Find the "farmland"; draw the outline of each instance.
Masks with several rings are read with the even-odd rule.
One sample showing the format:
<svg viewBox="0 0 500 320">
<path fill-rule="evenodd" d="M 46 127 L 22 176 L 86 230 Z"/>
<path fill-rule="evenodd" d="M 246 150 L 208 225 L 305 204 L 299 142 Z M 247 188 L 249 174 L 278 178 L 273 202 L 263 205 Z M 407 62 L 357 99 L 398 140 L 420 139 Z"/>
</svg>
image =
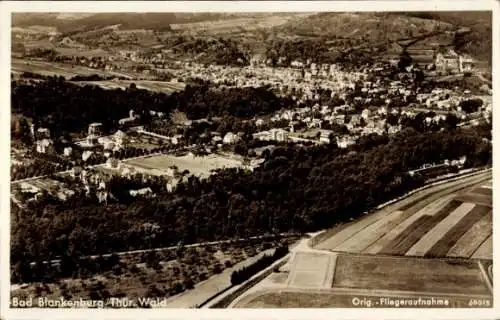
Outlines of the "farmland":
<svg viewBox="0 0 500 320">
<path fill-rule="evenodd" d="M 423 299 L 431 299 L 431 298 L 444 300 L 448 297 L 427 296 L 423 295 L 413 296 L 409 294 L 398 293 L 393 295 L 385 293 L 383 295 L 376 295 L 368 291 L 358 290 L 360 291 L 346 290 L 306 290 L 299 290 L 286 289 L 279 292 L 267 292 L 250 296 L 234 307 L 239 308 L 343 308 L 354 307 L 383 308 L 389 306 L 384 299 L 390 298 L 395 300 L 405 298 L 414 298 L 417 308 L 419 301 Z M 466 297 L 454 297 L 447 301 L 450 303 L 445 307 L 462 308 L 470 307 L 469 304 L 470 299 Z M 353 305 L 353 295 L 365 303 L 358 305 Z M 431 307 L 440 308 L 444 305 L 431 305 Z"/>
<path fill-rule="evenodd" d="M 448 307 L 468 307 L 469 299 L 477 297 L 491 306 L 491 281 L 486 270 L 492 258 L 492 236 L 491 173 L 482 173 L 443 183 L 418 192 L 402 200 L 393 203 L 357 221 L 341 224 L 300 244 L 293 249 L 288 264 L 269 276 L 245 294 L 233 301 L 230 307 L 243 308 L 306 307 L 353 307 L 353 296 L 372 303 L 369 307 L 385 307 L 383 297 L 402 298 L 412 298 L 441 297 L 450 301 Z"/>
<path fill-rule="evenodd" d="M 134 83 L 138 89 L 143 89 L 151 91 L 160 92 L 164 92 L 169 93 L 177 91 L 182 91 L 186 85 L 184 83 L 174 82 L 157 81 L 145 80 L 117 80 L 109 81 L 104 81 L 74 81 L 73 83 L 81 85 L 96 85 L 101 87 L 105 89 L 114 89 L 119 88 L 124 89 L 129 88 L 132 83 Z"/>
<path fill-rule="evenodd" d="M 345 255 L 338 255 L 333 286 L 335 287 L 406 291 L 436 293 L 484 294 L 490 293 L 482 278 L 480 270 L 476 262 L 468 261 L 449 261 L 438 259 L 418 259 L 397 257 Z"/>
<path fill-rule="evenodd" d="M 491 234 L 492 189 L 483 186 L 489 182 L 483 181 L 474 181 L 464 190 L 456 190 L 465 186 L 457 186 L 451 189 L 445 187 L 438 189 L 438 193 L 431 193 L 412 201 L 403 202 L 397 209 L 393 207 L 369 215 L 357 222 L 337 227 L 337 230 L 329 231 L 332 236 L 324 241 L 316 245 L 316 248 L 342 252 L 415 256 L 450 257 L 456 257 L 459 253 L 462 258 L 470 258 L 483 242 L 474 241 L 476 247 L 471 248 L 471 240 L 474 234 L 482 234 L 486 236 Z M 486 245 L 481 251 L 481 257 L 492 258 L 492 252 L 487 253 Z M 463 236 L 470 241 L 461 240 Z"/>
<path fill-rule="evenodd" d="M 28 72 L 48 76 L 62 76 L 66 78 L 70 78 L 79 75 L 83 75 L 87 76 L 96 74 L 102 76 L 113 76 L 133 78 L 133 75 L 109 71 L 105 71 L 81 66 L 56 63 L 32 60 L 28 60 L 12 59 L 11 69 L 13 73 L 18 73 Z"/>
</svg>

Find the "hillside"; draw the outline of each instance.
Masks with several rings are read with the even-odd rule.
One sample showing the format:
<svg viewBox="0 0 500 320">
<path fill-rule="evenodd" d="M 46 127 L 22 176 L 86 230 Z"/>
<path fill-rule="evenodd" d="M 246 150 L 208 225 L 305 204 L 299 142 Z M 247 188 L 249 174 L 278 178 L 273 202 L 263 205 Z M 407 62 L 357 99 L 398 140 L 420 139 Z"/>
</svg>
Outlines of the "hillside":
<svg viewBox="0 0 500 320">
<path fill-rule="evenodd" d="M 160 31 L 170 30 L 170 25 L 175 24 L 196 23 L 208 21 L 215 21 L 239 18 L 264 17 L 269 14 L 241 14 L 219 13 L 110 13 L 84 14 L 62 15 L 58 13 L 25 13 L 21 14 L 13 14 L 12 19 L 12 25 L 15 27 L 27 27 L 35 25 L 43 26 L 54 27 L 61 33 L 72 33 L 84 30 L 95 29 L 113 25 L 120 25 L 120 30 L 141 29 L 148 29 Z"/>
<path fill-rule="evenodd" d="M 347 39 L 356 43 L 375 44 L 398 40 L 413 39 L 420 36 L 436 32 L 441 32 L 443 36 L 435 36 L 433 40 L 441 45 L 454 47 L 458 52 L 469 54 L 480 60 L 491 63 L 492 30 L 491 12 L 416 12 L 406 13 L 402 12 L 366 13 L 355 13 L 329 12 L 327 13 L 319 13 L 313 16 L 287 23 L 273 29 L 278 33 L 285 34 L 289 36 L 308 38 Z"/>
</svg>

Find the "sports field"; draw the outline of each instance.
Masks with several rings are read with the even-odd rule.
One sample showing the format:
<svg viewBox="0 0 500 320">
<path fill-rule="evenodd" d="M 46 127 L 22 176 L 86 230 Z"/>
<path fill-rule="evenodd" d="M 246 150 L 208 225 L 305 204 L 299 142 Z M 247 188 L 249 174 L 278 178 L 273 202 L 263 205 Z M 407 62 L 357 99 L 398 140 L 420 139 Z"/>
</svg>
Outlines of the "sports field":
<svg viewBox="0 0 500 320">
<path fill-rule="evenodd" d="M 314 248 L 342 252 L 423 257 L 454 257 L 492 259 L 492 250 L 488 239 L 492 232 L 492 191 L 490 181 L 479 181 L 473 180 L 466 185 L 454 186 L 450 188 L 443 187 L 436 192 L 431 192 L 421 197 L 404 202 L 388 210 L 384 210 L 368 215 L 360 220 L 349 224 L 342 225 L 333 230 L 329 231 L 330 237 L 317 244 Z"/>
<path fill-rule="evenodd" d="M 173 155 L 163 155 L 148 157 L 126 161 L 127 164 L 138 168 L 156 170 L 166 170 L 172 166 L 177 166 L 180 172 L 188 170 L 190 174 L 202 177 L 210 176 L 211 170 L 216 169 L 236 167 L 241 167 L 243 162 L 236 160 L 223 157 L 213 154 L 206 156 L 193 156 L 191 153 L 186 155 L 177 157 Z"/>
</svg>

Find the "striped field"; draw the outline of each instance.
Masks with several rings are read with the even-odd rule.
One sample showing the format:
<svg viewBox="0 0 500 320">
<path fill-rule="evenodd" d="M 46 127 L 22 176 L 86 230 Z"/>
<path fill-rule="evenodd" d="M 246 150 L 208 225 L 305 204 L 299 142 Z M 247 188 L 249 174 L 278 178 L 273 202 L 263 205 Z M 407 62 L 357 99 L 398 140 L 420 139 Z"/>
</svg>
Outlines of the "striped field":
<svg viewBox="0 0 500 320">
<path fill-rule="evenodd" d="M 492 259 L 491 235 L 492 231 L 492 194 L 491 181 L 482 181 L 471 184 L 462 189 L 455 186 L 456 190 L 444 190 L 403 203 L 389 211 L 379 211 L 353 223 L 338 227 L 338 231 L 333 230 L 330 237 L 315 245 L 316 249 L 327 250 L 338 252 L 421 257 L 453 257 L 483 259 Z"/>
</svg>

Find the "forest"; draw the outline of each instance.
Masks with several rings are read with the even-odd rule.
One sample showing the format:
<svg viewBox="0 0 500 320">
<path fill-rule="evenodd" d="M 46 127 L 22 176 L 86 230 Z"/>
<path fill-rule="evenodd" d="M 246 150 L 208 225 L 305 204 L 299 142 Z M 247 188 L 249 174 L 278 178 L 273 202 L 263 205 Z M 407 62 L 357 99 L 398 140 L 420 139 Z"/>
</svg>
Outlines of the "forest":
<svg viewBox="0 0 500 320">
<path fill-rule="evenodd" d="M 467 156 L 466 167 L 491 165 L 492 153 L 491 142 L 486 139 L 487 130 L 477 132 L 469 129 L 456 129 L 421 133 L 409 128 L 388 139 L 347 149 L 339 149 L 328 146 L 303 147 L 291 145 L 264 151 L 265 162 L 252 172 L 239 169 L 221 170 L 204 181 L 191 176 L 186 183 L 179 184 L 175 192 L 158 194 L 154 199 L 138 200 L 130 204 L 116 203 L 106 205 L 89 205 L 85 199 L 74 198 L 65 203 L 40 203 L 24 210 L 12 205 L 11 262 L 14 268 L 12 281 L 24 280 L 23 266 L 31 261 L 96 254 L 191 243 L 291 231 L 304 232 L 322 229 L 338 222 L 354 218 L 377 205 L 422 185 L 424 178 L 406 173 L 425 164 L 440 163 L 444 160 Z M 145 226 L 152 223 L 160 226 L 153 235 Z"/>
<path fill-rule="evenodd" d="M 126 90 L 118 89 L 106 90 L 96 86 L 87 85 L 82 87 L 65 82 L 57 77 L 35 85 L 12 81 L 12 112 L 21 114 L 32 119 L 39 125 L 48 127 L 55 136 L 70 132 L 80 133 L 86 131 L 91 122 L 101 122 L 105 131 L 110 131 L 117 128 L 119 119 L 126 117 L 131 108 L 141 117 L 142 124 L 149 124 L 151 120 L 150 111 L 160 111 L 167 114 L 176 109 L 186 113 L 188 119 L 195 119 L 220 116 L 231 116 L 248 119 L 261 114 L 268 114 L 292 104 L 292 99 L 280 98 L 266 88 L 227 88 L 219 90 L 212 89 L 207 85 L 187 85 L 184 91 L 174 93 L 170 95 L 134 88 L 134 86 Z"/>
</svg>

